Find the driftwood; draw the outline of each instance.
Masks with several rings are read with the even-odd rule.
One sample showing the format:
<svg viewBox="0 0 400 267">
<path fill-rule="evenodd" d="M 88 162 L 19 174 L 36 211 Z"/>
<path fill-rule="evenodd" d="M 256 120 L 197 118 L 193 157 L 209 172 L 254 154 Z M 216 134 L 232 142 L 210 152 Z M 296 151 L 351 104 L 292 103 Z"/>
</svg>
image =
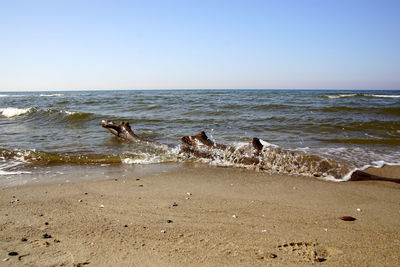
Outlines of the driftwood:
<svg viewBox="0 0 400 267">
<path fill-rule="evenodd" d="M 185 136 L 181 138 L 180 143 L 181 143 L 180 152 L 190 154 L 200 158 L 213 158 L 215 154 L 215 151 L 226 151 L 232 153 L 238 153 L 236 148 L 222 144 L 217 144 L 208 138 L 204 131 L 202 131 L 197 134 L 192 136 Z M 127 141 L 139 143 L 161 145 L 161 143 L 155 142 L 141 137 L 135 134 L 131 128 L 128 122 L 115 123 L 107 120 L 103 120 L 100 125 L 116 136 Z M 253 138 L 249 143 L 247 147 L 242 148 L 240 157 L 237 157 L 235 162 L 238 163 L 248 165 L 254 165 L 260 162 L 262 155 L 263 146 L 259 138 Z M 388 181 L 398 183 L 400 183 L 400 179 L 383 177 L 370 174 L 360 170 L 357 170 L 352 173 L 350 179 L 347 181 L 364 181 L 371 180 Z"/>
</svg>

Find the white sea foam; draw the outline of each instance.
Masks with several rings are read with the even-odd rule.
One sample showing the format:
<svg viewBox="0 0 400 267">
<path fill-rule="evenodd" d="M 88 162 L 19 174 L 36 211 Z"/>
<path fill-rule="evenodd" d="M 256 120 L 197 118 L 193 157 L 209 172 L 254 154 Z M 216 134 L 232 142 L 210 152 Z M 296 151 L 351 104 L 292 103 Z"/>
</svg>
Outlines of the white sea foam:
<svg viewBox="0 0 400 267">
<path fill-rule="evenodd" d="M 9 107 L 7 108 L 0 108 L 0 115 L 4 116 L 9 118 L 26 114 L 33 111 L 33 108 L 17 108 Z"/>
<path fill-rule="evenodd" d="M 153 164 L 160 163 L 164 162 L 164 159 L 160 156 L 156 155 L 152 155 L 145 153 L 140 153 L 138 158 L 125 158 L 121 160 L 122 163 L 127 164 Z"/>
<path fill-rule="evenodd" d="M 38 96 L 43 97 L 55 97 L 66 96 L 63 94 L 41 94 Z"/>
<path fill-rule="evenodd" d="M 265 147 L 271 147 L 278 148 L 279 146 L 275 144 L 270 143 L 261 139 L 260 140 L 261 144 Z"/>
<path fill-rule="evenodd" d="M 13 175 L 30 173 L 31 172 L 21 171 L 17 171 L 11 170 L 14 168 L 23 164 L 24 162 L 17 159 L 11 160 L 12 161 L 8 160 L 0 159 L 0 175 Z"/>
<path fill-rule="evenodd" d="M 5 171 L 0 169 L 0 175 L 11 175 L 26 174 L 30 173 L 32 172 L 20 171 Z"/>
<path fill-rule="evenodd" d="M 79 113 L 77 112 L 63 110 L 59 111 L 68 115 L 73 115 Z"/>
<path fill-rule="evenodd" d="M 343 98 L 350 97 L 360 96 L 361 97 L 368 97 L 385 98 L 400 98 L 400 95 L 392 95 L 374 94 L 340 94 L 336 95 L 327 95 L 326 97 L 333 99 Z"/>
<path fill-rule="evenodd" d="M 400 95 L 379 95 L 374 94 L 370 95 L 366 95 L 369 96 L 381 98 L 400 98 Z"/>
<path fill-rule="evenodd" d="M 349 97 L 353 97 L 357 95 L 355 94 L 340 94 L 338 95 L 329 95 L 326 97 L 333 99 L 342 98 Z"/>
<path fill-rule="evenodd" d="M 0 97 L 25 97 L 30 95 L 26 95 L 16 94 L 17 95 L 12 94 L 0 94 Z"/>
</svg>

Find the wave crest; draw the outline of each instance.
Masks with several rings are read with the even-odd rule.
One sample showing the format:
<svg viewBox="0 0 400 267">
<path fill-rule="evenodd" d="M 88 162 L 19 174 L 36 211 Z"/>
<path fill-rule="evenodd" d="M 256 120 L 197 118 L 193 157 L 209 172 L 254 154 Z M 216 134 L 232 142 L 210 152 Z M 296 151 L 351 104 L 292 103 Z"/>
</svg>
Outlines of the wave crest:
<svg viewBox="0 0 400 267">
<path fill-rule="evenodd" d="M 29 108 L 20 108 L 9 107 L 5 108 L 0 108 L 0 114 L 5 117 L 10 118 L 19 116 L 27 114 L 35 111 L 36 109 L 31 107 Z"/>
</svg>

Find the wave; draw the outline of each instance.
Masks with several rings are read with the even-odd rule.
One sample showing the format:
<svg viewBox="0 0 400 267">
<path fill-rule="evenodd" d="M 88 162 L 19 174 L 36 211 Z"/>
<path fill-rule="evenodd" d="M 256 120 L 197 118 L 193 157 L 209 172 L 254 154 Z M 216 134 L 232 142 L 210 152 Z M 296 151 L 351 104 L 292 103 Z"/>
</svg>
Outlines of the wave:
<svg viewBox="0 0 400 267">
<path fill-rule="evenodd" d="M 366 94 L 365 96 L 371 97 L 384 98 L 400 98 L 400 95 L 380 95 L 372 94 L 370 95 Z"/>
<path fill-rule="evenodd" d="M 400 145 L 400 139 L 368 139 L 356 138 L 342 139 L 339 138 L 335 139 L 318 139 L 321 141 L 325 142 L 351 144 L 359 144 L 363 145 L 367 144 L 369 145 L 373 144 L 386 145 Z"/>
<path fill-rule="evenodd" d="M 5 108 L 0 108 L 0 116 L 7 117 L 5 118 L 27 117 L 32 120 L 36 119 L 42 121 L 51 120 L 49 121 L 72 122 L 78 122 L 85 121 L 91 118 L 93 115 L 92 113 L 78 112 L 74 111 L 51 109 L 40 109 L 32 107 L 26 108 L 20 108 L 9 107 Z"/>
<path fill-rule="evenodd" d="M 6 98 L 17 97 L 26 97 L 30 95 L 20 94 L 0 94 L 0 97 L 4 98 L 8 97 Z"/>
<path fill-rule="evenodd" d="M 325 97 L 332 99 L 343 98 L 352 97 L 359 96 L 361 95 L 355 94 L 339 94 L 337 95 L 326 95 Z"/>
<path fill-rule="evenodd" d="M 358 107 L 338 106 L 334 107 L 330 107 L 322 108 L 321 111 L 326 112 L 333 112 L 331 113 L 340 112 L 366 112 L 379 114 L 388 115 L 400 115 L 400 108 L 398 107 L 386 107 L 382 108 L 376 107 L 378 108 Z"/>
<path fill-rule="evenodd" d="M 57 93 L 58 94 L 28 94 L 0 94 L 0 98 L 2 97 L 6 98 L 4 97 L 58 97 L 65 96 L 65 94 L 61 94 Z"/>
<path fill-rule="evenodd" d="M 180 146 L 171 148 L 166 146 L 144 145 L 143 147 L 135 145 L 136 152 L 124 152 L 121 154 L 91 154 L 55 153 L 33 150 L 14 150 L 0 149 L 0 171 L 1 174 L 20 174 L 28 168 L 45 166 L 74 165 L 91 165 L 134 164 L 152 164 L 180 162 L 197 162 L 204 163 L 216 166 L 225 166 L 243 168 L 264 171 L 270 173 L 277 173 L 293 175 L 301 175 L 315 177 L 322 179 L 336 181 L 346 181 L 355 170 L 362 170 L 367 164 L 361 165 L 357 165 L 348 160 L 332 157 L 332 153 L 327 153 L 326 155 L 313 153 L 307 149 L 294 151 L 295 150 L 285 150 L 273 144 L 260 140 L 264 147 L 256 156 L 249 148 L 248 143 L 239 143 L 233 144 L 225 149 L 214 149 L 197 147 L 194 153 L 186 150 L 182 150 Z M 337 151 L 335 152 L 341 153 L 344 151 Z M 345 148 L 344 152 L 348 152 Z"/>
<path fill-rule="evenodd" d="M 333 99 L 344 98 L 360 97 L 369 98 L 400 98 L 400 95 L 396 94 L 368 94 L 360 93 L 356 94 L 335 94 L 325 95 L 321 97 Z"/>
<path fill-rule="evenodd" d="M 29 108 L 17 108 L 10 107 L 6 108 L 0 108 L 0 115 L 4 116 L 5 117 L 10 118 L 14 117 L 19 116 L 30 113 L 36 110 L 36 109 L 31 107 Z"/>
<path fill-rule="evenodd" d="M 65 96 L 65 94 L 41 94 L 38 96 L 43 97 L 56 97 Z"/>
</svg>

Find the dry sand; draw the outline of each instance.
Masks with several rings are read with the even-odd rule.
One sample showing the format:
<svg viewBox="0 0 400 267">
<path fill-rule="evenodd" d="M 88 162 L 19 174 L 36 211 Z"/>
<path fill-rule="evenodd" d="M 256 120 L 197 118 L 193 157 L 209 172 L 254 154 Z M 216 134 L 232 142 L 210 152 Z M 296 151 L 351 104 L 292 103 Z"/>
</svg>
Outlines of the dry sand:
<svg viewBox="0 0 400 267">
<path fill-rule="evenodd" d="M 141 176 L 114 177 L 110 180 L 102 181 L 17 187 L 0 190 L 0 266 L 7 266 L 307 266 L 314 265 L 337 266 L 399 266 L 400 259 L 400 184 L 376 181 L 337 183 L 302 177 L 274 175 L 237 169 L 185 165 L 166 172 Z M 399 167 L 386 168 L 395 177 L 399 178 Z M 340 216 L 354 216 L 356 221 L 341 221 Z M 9 252 L 15 252 L 19 254 L 11 257 Z"/>
</svg>

